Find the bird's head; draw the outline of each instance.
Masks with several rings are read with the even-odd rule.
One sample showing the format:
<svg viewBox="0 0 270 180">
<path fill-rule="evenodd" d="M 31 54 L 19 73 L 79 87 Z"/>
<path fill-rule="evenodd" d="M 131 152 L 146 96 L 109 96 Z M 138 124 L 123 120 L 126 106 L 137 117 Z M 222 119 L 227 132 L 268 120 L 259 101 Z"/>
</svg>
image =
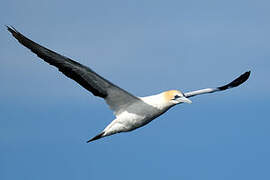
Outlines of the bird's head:
<svg viewBox="0 0 270 180">
<path fill-rule="evenodd" d="M 181 91 L 177 90 L 170 90 L 165 92 L 164 91 L 163 95 L 166 101 L 171 104 L 174 105 L 181 103 L 190 103 L 188 104 L 192 103 L 192 101 L 185 97 L 185 96 Z"/>
</svg>

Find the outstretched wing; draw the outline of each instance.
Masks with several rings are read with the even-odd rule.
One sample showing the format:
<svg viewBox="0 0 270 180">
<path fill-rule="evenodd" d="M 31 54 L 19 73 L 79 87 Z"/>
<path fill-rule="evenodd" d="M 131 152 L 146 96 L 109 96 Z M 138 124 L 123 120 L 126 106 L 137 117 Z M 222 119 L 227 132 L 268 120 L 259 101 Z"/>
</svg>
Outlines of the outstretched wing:
<svg viewBox="0 0 270 180">
<path fill-rule="evenodd" d="M 15 28 L 7 26 L 8 31 L 23 45 L 28 48 L 39 57 L 51 65 L 56 67 L 64 74 L 68 77 L 74 80 L 86 89 L 91 92 L 95 95 L 105 99 L 107 103 L 116 115 L 124 109 L 128 105 L 133 103 L 139 99 L 126 91 L 113 84 L 99 75 L 89 68 L 71 59 L 61 55 L 38 44 L 29 39 L 16 30 Z"/>
<path fill-rule="evenodd" d="M 198 95 L 207 93 L 211 93 L 219 91 L 221 91 L 232 88 L 236 87 L 240 85 L 246 81 L 249 77 L 250 75 L 250 71 L 248 71 L 246 72 L 228 84 L 225 85 L 220 87 L 214 88 L 208 88 L 195 91 L 191 91 L 191 92 L 184 93 L 185 97 L 192 97 Z"/>
</svg>

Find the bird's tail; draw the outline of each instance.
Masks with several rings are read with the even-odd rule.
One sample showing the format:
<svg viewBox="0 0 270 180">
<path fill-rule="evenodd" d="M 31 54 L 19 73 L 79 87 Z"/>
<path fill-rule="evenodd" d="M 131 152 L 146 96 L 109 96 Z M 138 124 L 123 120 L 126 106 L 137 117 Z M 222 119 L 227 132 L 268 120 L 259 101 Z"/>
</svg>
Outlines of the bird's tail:
<svg viewBox="0 0 270 180">
<path fill-rule="evenodd" d="M 105 136 L 102 136 L 106 133 L 105 132 L 101 132 L 101 133 L 97 135 L 91 139 L 86 142 L 89 143 L 90 142 L 101 138 Z"/>
</svg>

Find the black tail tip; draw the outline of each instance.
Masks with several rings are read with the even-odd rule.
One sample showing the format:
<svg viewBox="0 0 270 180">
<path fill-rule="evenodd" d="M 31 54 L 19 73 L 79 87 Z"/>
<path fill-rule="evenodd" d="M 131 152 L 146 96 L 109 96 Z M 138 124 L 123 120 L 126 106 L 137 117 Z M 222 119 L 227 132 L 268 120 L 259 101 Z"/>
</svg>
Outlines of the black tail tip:
<svg viewBox="0 0 270 180">
<path fill-rule="evenodd" d="M 96 140 L 102 138 L 105 132 L 103 132 L 101 133 L 89 140 L 86 142 L 88 143 Z"/>
</svg>

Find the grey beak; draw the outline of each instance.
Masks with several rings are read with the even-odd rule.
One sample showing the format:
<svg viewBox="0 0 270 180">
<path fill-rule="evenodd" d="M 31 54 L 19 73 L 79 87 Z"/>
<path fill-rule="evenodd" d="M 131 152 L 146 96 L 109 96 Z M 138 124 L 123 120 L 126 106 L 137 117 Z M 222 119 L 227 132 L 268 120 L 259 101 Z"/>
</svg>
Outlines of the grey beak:
<svg viewBox="0 0 270 180">
<path fill-rule="evenodd" d="M 179 102 L 187 103 L 191 104 L 192 102 L 192 101 L 185 97 L 181 97 L 177 99 Z"/>
</svg>

